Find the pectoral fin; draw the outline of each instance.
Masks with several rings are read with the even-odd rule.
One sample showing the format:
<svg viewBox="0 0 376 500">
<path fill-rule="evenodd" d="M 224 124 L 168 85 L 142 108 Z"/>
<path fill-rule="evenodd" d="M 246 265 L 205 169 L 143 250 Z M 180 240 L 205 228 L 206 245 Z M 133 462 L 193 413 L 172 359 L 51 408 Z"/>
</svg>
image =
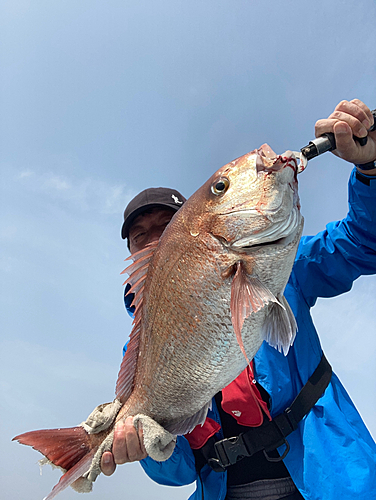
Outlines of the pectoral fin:
<svg viewBox="0 0 376 500">
<path fill-rule="evenodd" d="M 283 352 L 285 356 L 286 356 L 295 338 L 297 327 L 295 318 L 287 301 L 283 295 L 279 295 L 277 303 L 273 304 L 269 313 L 263 326 L 262 332 L 266 341 L 273 347 L 275 347 L 279 352 Z"/>
<path fill-rule="evenodd" d="M 248 363 L 249 361 L 245 351 L 241 335 L 241 331 L 244 323 L 244 320 L 252 314 L 260 310 L 270 302 L 278 303 L 277 299 L 270 291 L 260 280 L 257 276 L 248 276 L 241 261 L 236 264 L 237 268 L 232 282 L 231 293 L 231 312 L 232 322 L 235 334 L 240 347 Z"/>
</svg>

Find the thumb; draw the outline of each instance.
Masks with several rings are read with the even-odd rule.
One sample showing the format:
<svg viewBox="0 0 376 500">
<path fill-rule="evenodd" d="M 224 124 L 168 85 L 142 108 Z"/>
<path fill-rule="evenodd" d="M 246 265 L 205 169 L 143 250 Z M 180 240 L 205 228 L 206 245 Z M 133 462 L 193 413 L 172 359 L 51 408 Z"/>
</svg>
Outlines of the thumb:
<svg viewBox="0 0 376 500">
<path fill-rule="evenodd" d="M 104 452 L 101 458 L 101 469 L 103 474 L 107 476 L 108 476 L 112 475 L 115 471 L 116 467 L 113 456 L 111 452 Z"/>
</svg>

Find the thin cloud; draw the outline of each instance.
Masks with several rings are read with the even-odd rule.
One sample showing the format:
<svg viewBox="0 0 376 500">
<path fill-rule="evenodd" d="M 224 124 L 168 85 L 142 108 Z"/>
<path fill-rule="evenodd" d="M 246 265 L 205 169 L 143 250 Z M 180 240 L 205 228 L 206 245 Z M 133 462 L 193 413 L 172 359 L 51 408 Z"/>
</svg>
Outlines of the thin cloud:
<svg viewBox="0 0 376 500">
<path fill-rule="evenodd" d="M 34 172 L 30 170 L 24 170 L 26 171 L 22 171 L 18 176 L 19 179 L 22 179 L 30 177 L 34 175 Z"/>
<path fill-rule="evenodd" d="M 102 180 L 97 180 L 90 177 L 68 176 L 59 175 L 52 171 L 19 170 L 17 167 L 8 167 L 8 173 L 7 186 L 9 190 L 10 183 L 18 183 L 17 189 L 29 194 L 38 195 L 39 200 L 41 196 L 47 202 L 60 205 L 63 201 L 66 209 L 77 209 L 83 212 L 92 211 L 102 214 L 119 214 L 123 211 L 124 207 L 136 193 L 133 189 L 129 187 L 124 183 L 110 184 Z"/>
<path fill-rule="evenodd" d="M 48 174 L 47 178 L 44 182 L 42 188 L 48 190 L 52 189 L 58 191 L 63 191 L 67 190 L 72 189 L 72 185 L 66 180 L 61 177 L 57 176 L 53 174 Z"/>
</svg>

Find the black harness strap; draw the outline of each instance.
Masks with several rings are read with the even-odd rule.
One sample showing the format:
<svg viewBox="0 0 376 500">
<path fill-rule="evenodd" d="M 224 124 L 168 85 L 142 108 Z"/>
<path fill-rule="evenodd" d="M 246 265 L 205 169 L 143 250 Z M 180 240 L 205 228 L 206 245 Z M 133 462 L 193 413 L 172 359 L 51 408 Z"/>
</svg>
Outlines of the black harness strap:
<svg viewBox="0 0 376 500">
<path fill-rule="evenodd" d="M 217 441 L 212 436 L 200 450 L 194 450 L 197 464 L 197 468 L 201 469 L 204 464 L 208 463 L 216 472 L 223 472 L 229 466 L 234 464 L 243 458 L 248 457 L 262 450 L 269 461 L 279 461 L 284 459 L 290 448 L 286 437 L 295 430 L 302 419 L 313 408 L 327 387 L 331 379 L 332 369 L 324 354 L 323 354 L 320 362 L 316 369 L 290 406 L 285 411 L 278 415 L 271 421 L 267 420 L 259 427 L 252 427 L 246 432 L 236 436 Z M 284 444 L 286 448 L 282 456 L 277 458 L 269 457 L 268 452 L 276 449 Z"/>
</svg>

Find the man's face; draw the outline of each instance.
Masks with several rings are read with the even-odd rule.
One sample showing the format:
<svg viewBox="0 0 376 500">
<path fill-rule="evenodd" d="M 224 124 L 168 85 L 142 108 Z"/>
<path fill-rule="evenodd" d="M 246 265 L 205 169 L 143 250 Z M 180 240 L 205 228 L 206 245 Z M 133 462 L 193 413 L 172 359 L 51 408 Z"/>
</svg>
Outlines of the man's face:
<svg viewBox="0 0 376 500">
<path fill-rule="evenodd" d="M 154 208 L 139 215 L 133 222 L 129 232 L 129 247 L 131 254 L 143 249 L 148 244 L 159 239 L 161 235 L 175 213 L 173 210 L 166 209 Z"/>
</svg>

